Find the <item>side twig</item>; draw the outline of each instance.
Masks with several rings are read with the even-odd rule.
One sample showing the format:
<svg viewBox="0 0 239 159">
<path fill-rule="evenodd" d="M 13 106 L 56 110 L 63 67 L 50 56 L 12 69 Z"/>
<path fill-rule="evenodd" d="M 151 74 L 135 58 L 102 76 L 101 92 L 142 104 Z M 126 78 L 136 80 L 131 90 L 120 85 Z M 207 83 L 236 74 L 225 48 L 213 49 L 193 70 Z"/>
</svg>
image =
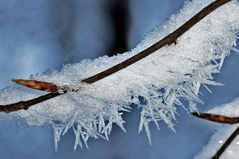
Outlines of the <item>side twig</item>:
<svg viewBox="0 0 239 159">
<path fill-rule="evenodd" d="M 225 151 L 235 138 L 238 136 L 239 132 L 239 127 L 237 127 L 237 128 L 230 136 L 224 143 L 221 147 L 212 158 L 213 159 L 219 159 L 220 157 Z"/>
<path fill-rule="evenodd" d="M 163 47 L 167 45 L 176 44 L 177 39 L 181 36 L 187 31 L 200 21 L 205 17 L 218 8 L 226 3 L 232 1 L 230 0 L 216 0 L 210 4 L 199 12 L 194 16 L 173 32 L 159 41 L 148 48 L 135 55 L 128 59 L 108 69 L 88 78 L 82 80 L 81 82 L 88 83 L 86 84 L 91 84 L 98 81 L 127 67 L 135 63 L 144 58 Z M 5 108 L 1 108 L 0 111 L 5 112 L 9 112 L 27 108 L 35 104 L 40 103 L 55 97 L 61 95 L 60 93 L 49 93 L 49 94 L 27 101 L 22 101 L 17 103 L 6 105 L 0 105 L 0 107 L 3 107 L 8 106 Z"/>
<path fill-rule="evenodd" d="M 239 117 L 229 117 L 221 115 L 207 113 L 203 113 L 193 112 L 191 114 L 197 117 L 207 120 L 219 123 L 230 124 L 238 124 L 239 122 Z M 219 159 L 222 154 L 224 153 L 227 148 L 238 135 L 239 133 L 239 126 L 230 136 L 224 143 L 220 148 L 214 155 L 211 159 Z"/>
</svg>

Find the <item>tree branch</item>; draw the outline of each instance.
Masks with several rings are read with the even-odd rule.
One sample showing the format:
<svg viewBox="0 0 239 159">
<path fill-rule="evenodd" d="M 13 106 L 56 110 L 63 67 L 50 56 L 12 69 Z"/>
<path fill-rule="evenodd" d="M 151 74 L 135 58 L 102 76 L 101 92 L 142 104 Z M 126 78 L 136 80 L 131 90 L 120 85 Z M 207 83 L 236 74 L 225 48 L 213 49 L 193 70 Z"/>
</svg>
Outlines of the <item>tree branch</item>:
<svg viewBox="0 0 239 159">
<path fill-rule="evenodd" d="M 230 124 L 238 124 L 239 122 L 239 117 L 229 117 L 221 115 L 205 113 L 201 113 L 193 112 L 194 113 L 190 113 L 193 115 L 200 118 L 211 121 L 219 123 Z M 239 126 L 230 136 L 224 143 L 216 153 L 211 159 L 217 159 L 224 153 L 226 149 L 237 136 L 238 136 L 239 132 Z"/>
<path fill-rule="evenodd" d="M 239 133 L 239 127 L 237 127 L 237 128 L 230 136 L 224 143 L 221 147 L 215 154 L 212 158 L 213 159 L 219 159 L 222 154 L 224 153 L 227 148 L 238 135 Z"/>
<path fill-rule="evenodd" d="M 124 61 L 108 69 L 88 78 L 82 80 L 82 82 L 88 83 L 90 84 L 100 80 L 112 74 L 117 72 L 146 57 L 161 48 L 167 45 L 176 44 L 177 39 L 181 36 L 187 31 L 209 14 L 219 7 L 228 2 L 232 0 L 216 0 L 203 9 L 185 23 L 173 32 L 159 41 L 148 48 L 139 53 Z"/>
<path fill-rule="evenodd" d="M 7 105 L 0 105 L 0 112 L 5 112 L 7 113 L 16 111 L 24 109 L 25 110 L 26 110 L 30 107 L 34 105 L 42 102 L 55 97 L 65 94 L 67 92 L 60 93 L 57 92 L 53 93 L 49 93 L 45 95 L 41 96 L 40 97 L 25 101 L 22 101 L 15 103 Z"/>
<path fill-rule="evenodd" d="M 135 63 L 151 54 L 157 50 L 167 45 L 176 44 L 177 39 L 196 24 L 216 9 L 228 2 L 232 1 L 230 0 L 216 0 L 210 4 L 199 12 L 185 23 L 173 32 L 156 43 L 146 49 L 126 60 L 114 66 L 99 73 L 88 78 L 82 80 L 81 82 L 88 83 L 86 84 L 91 84 L 111 75 Z M 20 102 L 7 105 L 0 105 L 2 107 L 7 107 L 5 108 L 0 108 L 0 111 L 5 112 L 9 112 L 18 110 L 22 109 L 26 109 L 35 104 L 40 103 L 55 97 L 61 95 L 60 93 L 50 93 L 28 101 L 22 101 Z M 64 94 L 68 91 L 66 90 L 65 90 Z M 54 85 L 57 87 L 59 86 Z"/>
</svg>

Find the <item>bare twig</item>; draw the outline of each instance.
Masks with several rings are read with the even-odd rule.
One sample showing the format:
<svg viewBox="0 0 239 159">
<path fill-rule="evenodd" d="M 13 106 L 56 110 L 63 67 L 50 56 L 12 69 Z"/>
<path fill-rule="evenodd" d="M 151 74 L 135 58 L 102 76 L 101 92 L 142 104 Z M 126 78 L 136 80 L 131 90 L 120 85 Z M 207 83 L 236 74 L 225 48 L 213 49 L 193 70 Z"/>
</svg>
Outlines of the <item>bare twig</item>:
<svg viewBox="0 0 239 159">
<path fill-rule="evenodd" d="M 194 113 L 190 113 L 193 115 L 200 118 L 211 121 L 219 123 L 230 124 L 238 124 L 239 122 L 239 117 L 229 117 L 221 115 L 206 113 L 202 113 L 192 112 Z M 226 149 L 236 137 L 239 133 L 239 126 L 230 136 L 221 147 L 211 159 L 217 159 L 224 153 Z"/>
<path fill-rule="evenodd" d="M 202 113 L 192 112 L 194 113 L 190 113 L 193 115 L 200 118 L 211 121 L 219 123 L 230 124 L 235 124 L 239 123 L 239 117 L 229 117 L 222 115 L 213 114 L 207 113 Z"/>
<path fill-rule="evenodd" d="M 196 24 L 216 9 L 228 2 L 232 1 L 230 0 L 216 0 L 210 4 L 199 12 L 185 23 L 173 32 L 159 41 L 148 48 L 135 55 L 128 59 L 108 69 L 88 78 L 82 80 L 82 82 L 84 82 L 88 84 L 91 84 L 100 80 L 127 67 L 135 63 L 151 54 L 157 50 L 167 45 L 176 44 L 177 39 Z M 1 111 L 5 112 L 9 112 L 18 110 L 30 107 L 32 105 L 48 100 L 57 96 L 62 95 L 59 93 L 51 93 L 46 95 L 27 101 L 23 101 L 16 103 L 8 105 L 1 105 L 2 107 L 7 106 L 6 108 L 1 108 L 0 112 Z"/>
<path fill-rule="evenodd" d="M 227 148 L 238 135 L 239 133 L 239 127 L 237 127 L 237 128 L 230 136 L 224 143 L 221 147 L 211 159 L 219 159 L 222 154 L 224 153 Z"/>
</svg>

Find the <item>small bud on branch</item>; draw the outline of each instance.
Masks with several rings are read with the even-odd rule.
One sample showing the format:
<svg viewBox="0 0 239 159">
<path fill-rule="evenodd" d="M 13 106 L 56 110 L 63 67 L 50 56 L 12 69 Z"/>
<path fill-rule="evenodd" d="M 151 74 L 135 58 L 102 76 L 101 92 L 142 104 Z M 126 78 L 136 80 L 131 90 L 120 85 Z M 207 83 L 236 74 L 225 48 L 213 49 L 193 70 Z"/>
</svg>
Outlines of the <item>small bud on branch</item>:
<svg viewBox="0 0 239 159">
<path fill-rule="evenodd" d="M 222 115 L 213 114 L 207 113 L 202 113 L 192 112 L 194 113 L 190 113 L 193 115 L 200 118 L 211 121 L 219 123 L 230 124 L 235 124 L 239 123 L 239 117 L 229 117 Z"/>
<path fill-rule="evenodd" d="M 12 80 L 12 81 L 20 85 L 25 86 L 30 88 L 44 91 L 51 92 L 58 92 L 58 86 L 57 86 L 54 84 L 46 82 L 39 81 L 33 80 L 16 79 L 15 79 Z"/>
</svg>

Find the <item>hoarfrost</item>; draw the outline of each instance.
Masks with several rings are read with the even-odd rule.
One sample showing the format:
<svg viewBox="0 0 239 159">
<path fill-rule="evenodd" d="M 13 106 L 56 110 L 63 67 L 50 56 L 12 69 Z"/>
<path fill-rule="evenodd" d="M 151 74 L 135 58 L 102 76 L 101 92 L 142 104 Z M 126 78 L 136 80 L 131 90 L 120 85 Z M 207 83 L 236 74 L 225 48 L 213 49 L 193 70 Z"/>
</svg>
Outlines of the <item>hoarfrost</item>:
<svg viewBox="0 0 239 159">
<path fill-rule="evenodd" d="M 132 105 L 137 105 L 141 110 L 141 117 L 139 127 L 139 132 L 145 129 L 151 144 L 149 125 L 152 121 L 159 128 L 160 121 L 165 122 L 173 130 L 176 117 L 177 106 L 184 106 L 183 101 L 188 101 L 190 111 L 196 111 L 196 102 L 202 102 L 198 97 L 198 92 L 201 85 L 217 85 L 218 83 L 212 81 L 214 73 L 218 73 L 223 63 L 224 58 L 228 55 L 231 49 L 235 47 L 239 25 L 238 17 L 239 13 L 239 2 L 233 1 L 221 7 L 205 18 L 178 39 L 177 45 L 166 46 L 140 61 L 114 74 L 91 85 L 81 84 L 81 80 L 104 70 L 138 53 L 159 40 L 176 29 L 208 4 L 213 0 L 194 0 L 191 2 L 187 2 L 178 15 L 172 16 L 167 24 L 155 29 L 150 33 L 146 37 L 135 49 L 124 54 L 111 57 L 104 56 L 93 60 L 84 60 L 79 63 L 64 65 L 61 71 L 48 70 L 46 72 L 31 76 L 31 79 L 39 80 L 54 83 L 58 85 L 66 85 L 75 86 L 81 90 L 77 92 L 71 92 L 35 106 L 26 111 L 24 110 L 13 112 L 7 115 L 11 118 L 24 119 L 30 125 L 42 125 L 51 124 L 54 130 L 56 150 L 61 135 L 65 134 L 68 129 L 72 128 L 76 136 L 74 150 L 78 146 L 83 147 L 82 141 L 87 146 L 87 141 L 89 137 L 108 139 L 112 129 L 112 125 L 115 124 L 125 131 L 122 116 L 125 111 L 130 111 Z M 26 89 L 19 86 L 13 85 L 0 91 L 0 100 L 1 104 L 5 104 L 28 99 L 38 96 L 41 92 Z M 7 116 L 2 113 L 1 116 Z"/>
</svg>

